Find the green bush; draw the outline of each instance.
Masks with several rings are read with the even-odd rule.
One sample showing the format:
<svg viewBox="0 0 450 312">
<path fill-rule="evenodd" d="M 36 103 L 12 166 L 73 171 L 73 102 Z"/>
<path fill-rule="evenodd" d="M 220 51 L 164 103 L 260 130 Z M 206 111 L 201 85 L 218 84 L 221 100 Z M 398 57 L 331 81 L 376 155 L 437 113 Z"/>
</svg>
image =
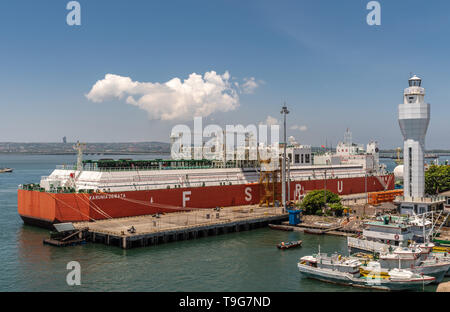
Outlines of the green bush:
<svg viewBox="0 0 450 312">
<path fill-rule="evenodd" d="M 431 165 L 425 173 L 425 192 L 430 195 L 433 195 L 450 190 L 450 166 L 444 165 L 439 166 L 437 165 Z"/>
<path fill-rule="evenodd" d="M 301 204 L 302 209 L 305 214 L 317 214 L 317 210 L 321 210 L 325 205 L 324 190 L 315 190 L 308 193 L 303 200 Z M 329 204 L 340 204 L 341 201 L 338 195 L 328 190 L 326 192 L 326 202 Z"/>
<path fill-rule="evenodd" d="M 343 215 L 343 212 L 345 208 L 341 203 L 331 203 L 333 204 L 329 204 L 330 210 L 334 212 L 335 215 L 339 217 Z"/>
</svg>

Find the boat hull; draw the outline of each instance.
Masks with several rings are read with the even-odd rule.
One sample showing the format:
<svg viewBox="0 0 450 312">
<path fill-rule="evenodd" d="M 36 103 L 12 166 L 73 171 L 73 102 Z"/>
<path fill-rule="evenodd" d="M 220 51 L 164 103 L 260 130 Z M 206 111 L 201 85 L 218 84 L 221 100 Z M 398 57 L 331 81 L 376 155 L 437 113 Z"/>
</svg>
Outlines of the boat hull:
<svg viewBox="0 0 450 312">
<path fill-rule="evenodd" d="M 426 266 L 422 266 L 416 267 L 413 271 L 429 276 L 435 277 L 435 281 L 432 283 L 439 283 L 443 280 L 447 273 L 450 268 L 450 263 L 448 264 L 441 264 Z"/>
<path fill-rule="evenodd" d="M 102 193 L 53 193 L 42 191 L 18 189 L 18 211 L 25 223 L 47 227 L 55 223 L 66 222 L 92 221 L 110 218 L 115 218 L 173 212 L 198 208 L 209 208 L 259 204 L 263 186 L 257 183 L 244 184 L 197 187 L 158 189 Z M 346 195 L 365 192 L 365 177 L 354 177 L 352 178 L 326 179 L 326 189 L 340 195 Z M 301 195 L 308 191 L 325 188 L 325 180 L 309 180 L 307 181 L 292 181 L 290 187 L 290 198 L 296 199 Z M 385 176 L 367 178 L 367 192 L 384 190 L 385 186 L 380 183 L 380 178 L 387 182 L 387 189 L 394 189 L 394 183 L 389 174 Z"/>
<path fill-rule="evenodd" d="M 431 283 L 437 284 L 441 282 L 444 278 L 450 267 L 450 263 L 446 263 L 448 264 L 425 265 L 415 267 L 410 269 L 413 272 L 424 275 L 433 277 L 436 279 Z M 371 272 L 364 269 L 362 272 L 365 276 L 369 274 Z M 380 271 L 382 275 L 386 276 L 388 275 L 387 271 Z"/>
<path fill-rule="evenodd" d="M 331 270 L 312 268 L 306 265 L 298 264 L 299 271 L 305 276 L 309 278 L 331 283 L 355 287 L 362 288 L 366 288 L 390 291 L 397 291 L 414 290 L 422 288 L 425 285 L 429 284 L 434 281 L 434 278 L 427 276 L 422 279 L 406 280 L 402 281 L 400 280 L 394 281 L 380 278 L 378 279 L 368 279 L 359 277 L 355 277 L 348 273 L 339 272 Z"/>
</svg>

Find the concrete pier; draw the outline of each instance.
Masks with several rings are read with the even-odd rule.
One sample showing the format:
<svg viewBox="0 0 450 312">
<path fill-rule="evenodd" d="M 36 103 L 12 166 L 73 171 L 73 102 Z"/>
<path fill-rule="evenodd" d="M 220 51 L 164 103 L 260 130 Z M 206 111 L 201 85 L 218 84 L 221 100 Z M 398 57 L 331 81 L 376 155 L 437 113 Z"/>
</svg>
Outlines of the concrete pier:
<svg viewBox="0 0 450 312">
<path fill-rule="evenodd" d="M 288 214 L 283 212 L 283 208 L 269 208 L 254 206 L 223 207 L 219 210 L 213 209 L 201 209 L 190 211 L 171 213 L 157 216 L 151 215 L 103 220 L 92 222 L 73 223 L 77 229 L 88 228 L 84 238 L 88 241 L 119 247 L 125 249 L 148 246 L 182 240 L 193 239 L 209 236 L 244 231 L 266 226 L 270 223 L 279 223 L 288 219 Z M 128 231 L 133 227 L 135 231 Z"/>
</svg>

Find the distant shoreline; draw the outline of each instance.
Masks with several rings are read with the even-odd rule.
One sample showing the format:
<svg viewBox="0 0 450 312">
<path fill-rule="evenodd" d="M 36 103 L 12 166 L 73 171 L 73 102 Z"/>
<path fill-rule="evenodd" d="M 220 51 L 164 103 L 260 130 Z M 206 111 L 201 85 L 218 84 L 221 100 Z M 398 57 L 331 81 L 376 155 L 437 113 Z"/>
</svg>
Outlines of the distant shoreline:
<svg viewBox="0 0 450 312">
<path fill-rule="evenodd" d="M 128 143 L 87 143 L 84 147 L 83 153 L 86 155 L 131 155 L 154 154 L 164 154 L 170 152 L 170 144 L 163 142 L 130 142 Z M 26 143 L 0 142 L 0 155 L 6 155 L 19 154 L 23 155 L 27 154 L 42 155 L 75 155 L 76 153 L 72 143 Z"/>
<path fill-rule="evenodd" d="M 111 152 L 87 153 L 83 153 L 83 155 L 95 155 L 99 156 L 106 155 L 104 156 L 111 155 L 140 155 L 153 154 L 166 155 L 170 155 L 170 152 L 165 152 L 156 151 L 152 152 Z M 0 155 L 72 155 L 76 156 L 77 152 L 66 152 L 68 153 L 62 152 L 0 152 Z"/>
</svg>

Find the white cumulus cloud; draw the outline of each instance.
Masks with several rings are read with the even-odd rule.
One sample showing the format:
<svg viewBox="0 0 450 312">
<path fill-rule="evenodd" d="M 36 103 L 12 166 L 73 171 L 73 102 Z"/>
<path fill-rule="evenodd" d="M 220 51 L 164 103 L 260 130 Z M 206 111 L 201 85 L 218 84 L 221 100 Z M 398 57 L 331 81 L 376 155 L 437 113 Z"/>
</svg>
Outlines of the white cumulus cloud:
<svg viewBox="0 0 450 312">
<path fill-rule="evenodd" d="M 290 127 L 291 130 L 306 131 L 308 130 L 306 129 L 308 129 L 306 125 L 294 125 Z"/>
<path fill-rule="evenodd" d="M 188 78 L 182 81 L 180 78 L 175 78 L 163 83 L 142 82 L 134 81 L 130 78 L 112 74 L 106 74 L 104 79 L 97 81 L 86 96 L 90 100 L 94 102 L 100 102 L 116 98 L 121 99 L 126 98 L 127 103 L 138 107 L 146 111 L 151 119 L 172 120 L 188 120 L 196 116 L 206 117 L 217 112 L 226 112 L 234 110 L 239 106 L 239 97 L 237 88 L 230 83 L 230 75 L 227 71 L 223 75 L 217 74 L 215 71 L 205 72 L 204 76 L 194 73 L 190 74 Z M 254 89 L 251 83 L 246 88 Z M 243 85 L 244 85 L 251 80 L 246 80 Z"/>
<path fill-rule="evenodd" d="M 260 122 L 260 124 L 264 124 L 268 126 L 276 125 L 280 124 L 279 123 L 278 119 L 269 115 L 266 119 L 265 122 Z"/>
<path fill-rule="evenodd" d="M 255 89 L 258 88 L 259 84 L 258 83 L 253 76 L 249 78 L 244 78 L 244 82 L 241 87 L 242 87 L 242 92 L 246 94 L 250 94 L 254 93 Z"/>
</svg>

